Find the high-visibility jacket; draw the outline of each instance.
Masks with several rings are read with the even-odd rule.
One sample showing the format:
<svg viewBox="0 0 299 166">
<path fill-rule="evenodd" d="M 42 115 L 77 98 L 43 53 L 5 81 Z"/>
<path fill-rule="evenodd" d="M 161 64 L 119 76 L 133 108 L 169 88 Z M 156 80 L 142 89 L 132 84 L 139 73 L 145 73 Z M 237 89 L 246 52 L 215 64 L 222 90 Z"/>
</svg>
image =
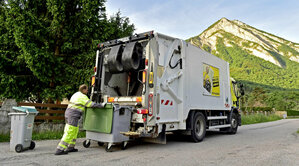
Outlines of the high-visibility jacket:
<svg viewBox="0 0 299 166">
<path fill-rule="evenodd" d="M 81 92 L 77 92 L 71 97 L 70 101 L 70 105 L 69 103 L 68 108 L 73 109 L 80 110 L 82 113 L 85 109 L 85 107 L 93 107 L 97 104 L 93 102 L 86 96 L 86 95 Z"/>
</svg>

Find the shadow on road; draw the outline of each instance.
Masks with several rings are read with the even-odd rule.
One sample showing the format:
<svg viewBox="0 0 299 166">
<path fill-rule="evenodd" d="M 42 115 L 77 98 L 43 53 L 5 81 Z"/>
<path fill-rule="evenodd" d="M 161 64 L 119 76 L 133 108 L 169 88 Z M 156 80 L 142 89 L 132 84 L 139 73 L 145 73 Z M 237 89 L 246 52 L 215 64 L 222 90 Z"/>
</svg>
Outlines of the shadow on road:
<svg viewBox="0 0 299 166">
<path fill-rule="evenodd" d="M 131 140 L 127 145 L 127 150 L 136 149 L 154 149 L 159 148 L 157 149 L 168 147 L 168 146 L 171 147 L 175 144 L 194 144 L 194 142 L 190 139 L 190 135 L 184 135 L 177 133 L 175 133 L 175 134 L 171 132 L 167 134 L 167 142 L 165 145 L 161 144 L 146 142 L 144 140 L 140 139 Z M 228 135 L 226 133 L 217 131 L 208 131 L 207 130 L 205 139 L 203 142 L 207 141 L 212 138 L 216 138 L 226 136 L 224 135 Z M 116 144 L 112 147 L 112 151 L 114 152 L 118 151 L 122 151 L 121 148 L 120 144 Z M 92 148 L 102 148 L 104 149 L 106 145 L 100 147 L 94 144 L 94 146 L 89 147 Z"/>
<path fill-rule="evenodd" d="M 190 139 L 190 135 L 174 134 L 168 134 L 167 137 L 167 142 L 181 142 L 192 143 L 194 142 Z M 226 133 L 217 131 L 207 131 L 206 134 L 205 139 L 207 139 L 221 136 L 226 135 L 227 135 Z"/>
</svg>

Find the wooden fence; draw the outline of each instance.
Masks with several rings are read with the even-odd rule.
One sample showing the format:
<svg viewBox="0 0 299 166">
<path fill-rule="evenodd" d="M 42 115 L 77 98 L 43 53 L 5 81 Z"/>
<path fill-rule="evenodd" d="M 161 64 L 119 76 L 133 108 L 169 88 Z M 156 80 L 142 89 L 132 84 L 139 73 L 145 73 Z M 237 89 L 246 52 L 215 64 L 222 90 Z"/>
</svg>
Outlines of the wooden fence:
<svg viewBox="0 0 299 166">
<path fill-rule="evenodd" d="M 37 110 L 39 112 L 37 116 L 35 117 L 35 121 L 41 122 L 45 121 L 49 122 L 50 121 L 64 121 L 64 114 L 67 107 L 67 104 L 53 104 L 35 103 L 25 103 L 22 102 L 18 103 L 18 106 L 34 106 Z M 2 105 L 1 101 L 0 104 L 1 105 Z"/>
<path fill-rule="evenodd" d="M 53 104 L 35 103 L 18 103 L 18 106 L 35 106 L 35 107 L 39 113 L 35 118 L 35 120 L 41 121 L 58 120 L 64 120 L 64 114 L 67 107 L 67 104 Z"/>
</svg>

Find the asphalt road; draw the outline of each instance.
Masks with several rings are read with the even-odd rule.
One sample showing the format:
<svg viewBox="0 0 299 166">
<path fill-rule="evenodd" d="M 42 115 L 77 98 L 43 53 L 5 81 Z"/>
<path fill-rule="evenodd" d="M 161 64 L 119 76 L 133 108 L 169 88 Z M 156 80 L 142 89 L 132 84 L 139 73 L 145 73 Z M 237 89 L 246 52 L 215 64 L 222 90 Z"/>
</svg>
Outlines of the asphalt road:
<svg viewBox="0 0 299 166">
<path fill-rule="evenodd" d="M 115 145 L 114 152 L 106 152 L 104 147 L 100 147 L 94 141 L 89 148 L 85 148 L 81 145 L 84 139 L 79 139 L 77 146 L 79 152 L 61 156 L 57 156 L 53 155 L 57 144 L 60 140 L 36 141 L 36 149 L 19 153 L 9 151 L 9 143 L 0 143 L 0 166 L 12 165 L 10 166 L 21 165 L 35 166 L 44 165 L 109 165 L 149 165 L 153 166 L 157 165 L 170 166 L 183 165 L 233 165 L 252 166 L 256 165 L 261 166 L 299 166 L 299 136 L 296 132 L 299 128 L 299 119 L 289 119 L 272 122 L 242 126 L 239 129 L 237 135 L 229 135 L 218 132 L 208 132 L 206 137 L 202 143 L 194 143 L 186 141 L 186 137 L 179 137 L 172 135 L 168 136 L 166 145 L 135 142 L 131 142 L 126 150 L 122 150 Z"/>
</svg>

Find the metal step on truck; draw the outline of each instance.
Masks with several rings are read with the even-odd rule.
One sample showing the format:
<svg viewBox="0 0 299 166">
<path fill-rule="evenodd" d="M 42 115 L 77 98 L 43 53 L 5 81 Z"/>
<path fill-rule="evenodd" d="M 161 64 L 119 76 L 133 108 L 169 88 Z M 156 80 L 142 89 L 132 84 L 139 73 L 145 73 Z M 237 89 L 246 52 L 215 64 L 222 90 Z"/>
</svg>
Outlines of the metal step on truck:
<svg viewBox="0 0 299 166">
<path fill-rule="evenodd" d="M 135 138 L 141 138 L 147 141 L 159 143 L 166 143 L 166 132 L 180 132 L 189 135 L 192 141 L 199 142 L 203 140 L 207 130 L 218 129 L 234 135 L 241 124 L 241 118 L 239 106 L 239 99 L 244 93 L 242 83 L 238 89 L 237 83 L 230 78 L 229 67 L 229 63 L 183 40 L 151 31 L 98 44 L 94 70 L 91 82 L 90 98 L 95 102 L 107 102 L 106 108 L 98 109 L 89 108 L 85 113 L 83 127 L 86 131 L 86 139 L 83 144 L 86 148 L 90 146 L 90 140 L 98 141 L 99 145 L 107 142 L 106 151 L 111 151 L 111 146 L 120 142 L 123 149 L 126 147 L 128 141 Z"/>
</svg>

